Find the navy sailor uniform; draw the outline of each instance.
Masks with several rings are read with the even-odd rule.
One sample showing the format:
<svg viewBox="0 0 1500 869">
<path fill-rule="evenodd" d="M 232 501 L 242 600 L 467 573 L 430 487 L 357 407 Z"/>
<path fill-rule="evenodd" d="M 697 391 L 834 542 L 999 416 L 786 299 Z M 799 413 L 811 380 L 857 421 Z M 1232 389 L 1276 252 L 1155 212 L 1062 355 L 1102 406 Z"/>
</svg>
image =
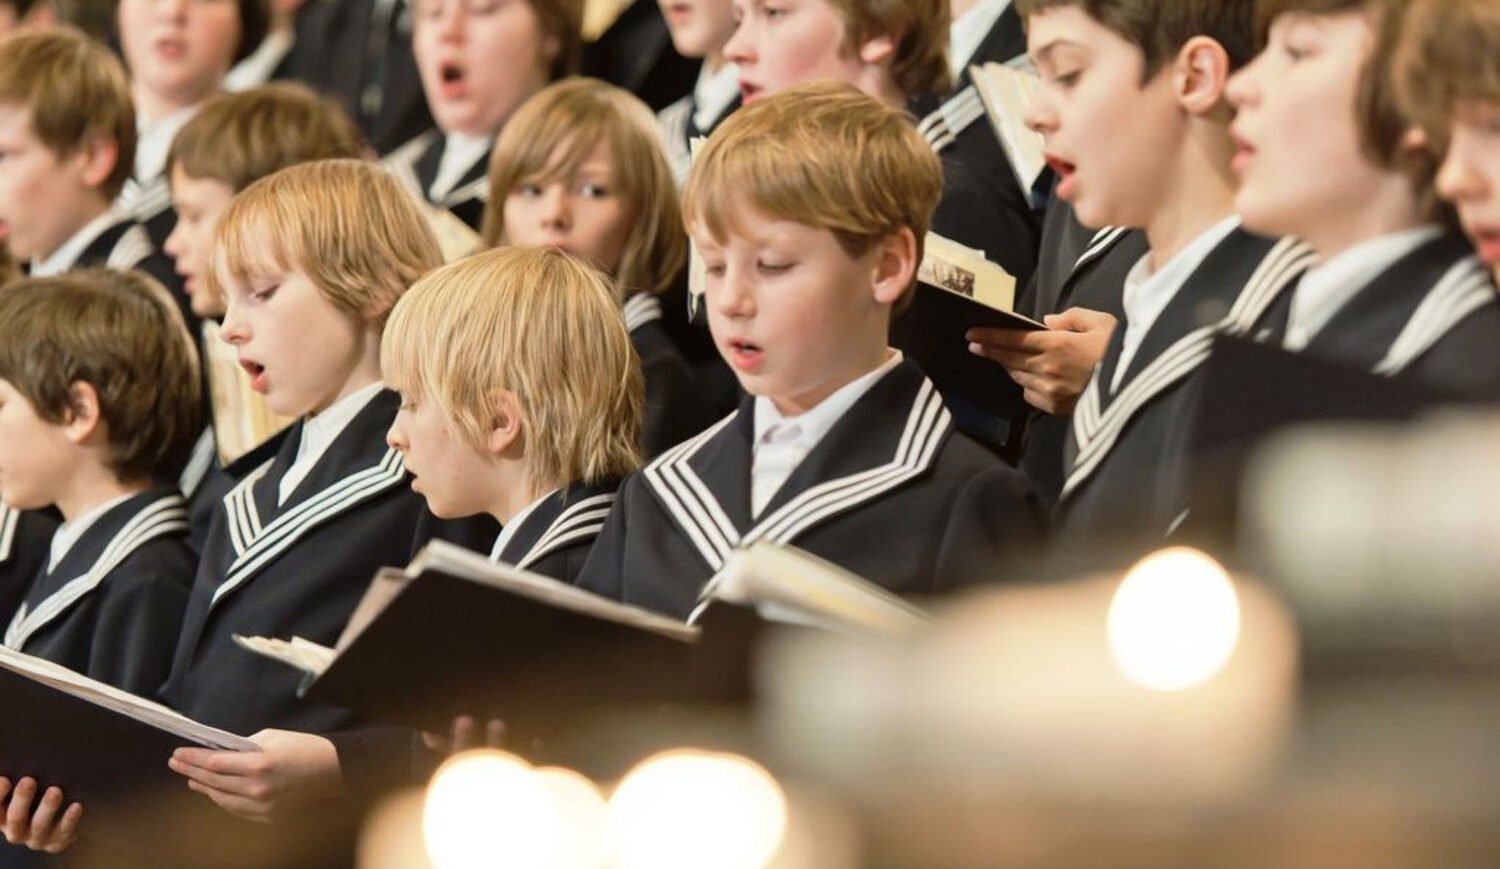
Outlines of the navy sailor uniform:
<svg viewBox="0 0 1500 869">
<path fill-rule="evenodd" d="M 1187 516 L 1189 505 L 1189 443 L 1199 386 L 1193 374 L 1207 358 L 1215 335 L 1246 335 L 1315 260 L 1312 250 L 1294 239 L 1269 240 L 1236 228 L 1205 257 L 1149 328 L 1117 389 L 1111 389 L 1128 325 L 1118 327 L 1074 412 L 1065 455 L 1068 472 L 1055 515 L 1058 542 L 1096 548 L 1158 540 L 1170 534 Z"/>
<path fill-rule="evenodd" d="M 170 680 L 163 693 L 167 704 L 204 723 L 248 735 L 268 726 L 321 733 L 357 723 L 348 709 L 300 701 L 295 694 L 301 676 L 294 669 L 243 651 L 231 641 L 234 634 L 288 638 L 296 635 L 331 647 L 379 567 L 405 565 L 423 542 L 426 511 L 421 497 L 411 491 L 400 454 L 386 445 L 385 435 L 397 412 L 400 397 L 387 389 L 374 396 L 345 427 L 283 504 L 278 504 L 279 482 L 296 458 L 304 422 L 295 423 L 276 456 L 232 488 L 214 518 L 183 624 Z"/>
<path fill-rule="evenodd" d="M 580 573 L 593 543 L 602 529 L 616 498 L 619 480 L 606 480 L 598 483 L 574 482 L 554 492 L 539 502 L 520 520 L 498 553 L 491 552 L 492 560 L 573 584 Z"/>
<path fill-rule="evenodd" d="M 1388 376 L 1412 377 L 1434 387 L 1468 396 L 1500 398 L 1500 303 L 1491 273 L 1473 253 L 1472 245 L 1460 234 L 1448 232 L 1429 240 L 1396 261 L 1336 311 L 1331 319 L 1313 335 L 1302 352 Z M 1287 326 L 1293 293 L 1288 293 L 1265 317 L 1255 337 L 1262 339 L 1282 336 Z"/>
<path fill-rule="evenodd" d="M 450 191 L 433 200 L 428 194 L 438 175 L 446 140 L 442 130 L 435 128 L 421 134 L 395 149 L 383 159 L 383 163 L 404 186 L 421 200 L 435 207 L 446 209 L 477 232 L 480 228 L 490 193 L 488 177 L 489 151 L 467 169 Z"/>
<path fill-rule="evenodd" d="M 638 293 L 625 300 L 622 310 L 631 341 L 641 361 L 645 392 L 645 405 L 642 436 L 646 455 L 652 457 L 700 432 L 715 421 L 707 402 L 703 399 L 697 376 L 665 329 L 660 299 L 649 294 Z"/>
<path fill-rule="evenodd" d="M 757 517 L 751 515 L 754 399 L 744 399 L 738 410 L 701 434 L 675 448 L 628 478 L 586 565 L 579 585 L 608 597 L 678 617 L 687 617 L 707 580 L 722 567 L 731 549 L 760 540 L 794 544 L 898 593 L 927 594 L 967 582 L 997 578 L 1040 539 L 1039 508 L 1023 476 L 956 431 L 938 393 L 914 362 L 905 360 L 877 381 L 836 423 L 795 469 Z"/>
<path fill-rule="evenodd" d="M 0 501 L 0 624 L 8 624 L 15 612 L 22 604 L 33 581 L 48 560 L 51 538 L 60 522 L 54 510 L 14 510 Z"/>
<path fill-rule="evenodd" d="M 175 490 L 163 488 L 136 494 L 103 512 L 51 569 L 42 568 L 24 603 L 9 623 L 4 639 L 6 647 L 48 660 L 138 695 L 153 696 L 168 675 L 197 561 L 185 541 L 188 525 L 184 500 Z"/>
</svg>

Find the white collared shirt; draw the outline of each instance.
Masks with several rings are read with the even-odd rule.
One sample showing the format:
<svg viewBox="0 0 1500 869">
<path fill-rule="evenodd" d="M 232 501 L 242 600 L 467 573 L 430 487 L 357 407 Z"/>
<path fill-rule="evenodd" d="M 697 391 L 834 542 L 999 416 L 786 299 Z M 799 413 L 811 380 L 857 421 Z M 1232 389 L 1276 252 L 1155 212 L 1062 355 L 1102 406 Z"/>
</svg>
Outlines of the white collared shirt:
<svg viewBox="0 0 1500 869">
<path fill-rule="evenodd" d="M 1364 288 L 1398 260 L 1442 234 L 1442 228 L 1434 225 L 1424 225 L 1362 242 L 1336 255 L 1306 272 L 1294 290 L 1283 347 L 1292 351 L 1300 351 Z"/>
<path fill-rule="evenodd" d="M 106 231 L 122 219 L 122 215 L 110 208 L 92 220 L 76 232 L 44 260 L 32 260 L 29 273 L 31 277 L 50 277 L 62 274 L 72 269 L 88 246 Z"/>
<path fill-rule="evenodd" d="M 1011 4 L 1011 0 L 981 0 L 963 14 L 950 22 L 950 48 L 948 57 L 951 73 L 956 80 L 972 61 L 979 47 L 1001 17 Z"/>
<path fill-rule="evenodd" d="M 739 94 L 739 66 L 725 61 L 717 71 L 710 73 L 706 63 L 701 66 L 693 92 L 693 103 L 695 108 L 692 118 L 693 125 L 699 130 L 708 131 L 711 126 L 728 108 Z"/>
<path fill-rule="evenodd" d="M 177 134 L 197 113 L 202 106 L 196 105 L 149 123 L 142 119 L 138 120 L 138 138 L 133 177 L 141 185 L 149 184 L 163 174 L 171 145 Z"/>
<path fill-rule="evenodd" d="M 382 382 L 377 381 L 342 398 L 315 416 L 308 418 L 303 426 L 295 460 L 279 482 L 278 504 L 284 503 L 300 482 L 306 478 L 321 457 L 345 428 L 384 387 Z"/>
<path fill-rule="evenodd" d="M 495 140 L 494 136 L 470 136 L 458 133 L 450 133 L 446 135 L 438 169 L 433 183 L 428 191 L 429 200 L 434 202 L 451 192 L 468 171 L 490 151 Z"/>
<path fill-rule="evenodd" d="M 50 574 L 90 527 L 109 510 L 139 493 L 131 492 L 116 497 L 87 511 L 81 516 L 63 523 L 55 531 L 51 541 L 49 560 L 47 569 Z"/>
<path fill-rule="evenodd" d="M 238 92 L 268 83 L 280 62 L 289 54 L 295 43 L 295 29 L 290 27 L 270 31 L 255 50 L 228 71 L 222 82 L 223 90 L 230 92 Z"/>
<path fill-rule="evenodd" d="M 503 552 L 528 517 L 546 500 L 556 494 L 559 490 L 554 488 L 541 496 L 524 507 L 505 523 L 492 548 L 489 559 L 493 562 L 499 562 Z"/>
<path fill-rule="evenodd" d="M 1211 252 L 1241 224 L 1239 215 L 1231 215 L 1218 222 L 1198 236 L 1155 273 L 1151 273 L 1151 252 L 1144 255 L 1131 270 L 1125 282 L 1122 300 L 1125 318 L 1122 350 L 1110 384 L 1111 392 L 1118 390 L 1123 377 L 1145 337 L 1161 314 Z"/>
<path fill-rule="evenodd" d="M 757 516 L 798 466 L 854 404 L 882 378 L 901 363 L 903 355 L 899 350 L 888 349 L 889 356 L 881 365 L 841 387 L 814 407 L 796 416 L 783 416 L 770 398 L 756 397 L 754 404 L 754 431 L 751 498 L 752 515 Z"/>
</svg>

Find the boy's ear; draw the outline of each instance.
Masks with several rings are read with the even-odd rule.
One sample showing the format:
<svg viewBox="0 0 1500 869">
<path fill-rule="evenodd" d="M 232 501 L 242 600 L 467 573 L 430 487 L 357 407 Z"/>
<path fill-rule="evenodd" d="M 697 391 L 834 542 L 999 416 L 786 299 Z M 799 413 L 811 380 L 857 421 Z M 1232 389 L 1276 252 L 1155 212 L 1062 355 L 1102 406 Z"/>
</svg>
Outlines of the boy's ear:
<svg viewBox="0 0 1500 869">
<path fill-rule="evenodd" d="M 521 442 L 524 426 L 524 421 L 519 404 L 514 393 L 509 390 L 499 389 L 490 393 L 491 423 L 486 439 L 486 450 L 493 456 L 499 457 L 509 452 Z"/>
<path fill-rule="evenodd" d="M 875 299 L 882 304 L 895 304 L 912 284 L 918 267 L 916 238 L 912 230 L 906 226 L 887 236 L 877 243 L 874 267 L 873 288 Z"/>
<path fill-rule="evenodd" d="M 864 64 L 870 66 L 881 66 L 891 59 L 896 52 L 898 39 L 887 34 L 873 36 L 860 43 L 858 50 L 859 60 Z"/>
<path fill-rule="evenodd" d="M 1174 71 L 1174 87 L 1178 100 L 1190 114 L 1201 116 L 1210 114 L 1223 104 L 1228 80 L 1232 72 L 1228 55 L 1221 43 L 1207 36 L 1192 37 L 1179 51 Z"/>
<path fill-rule="evenodd" d="M 78 152 L 83 162 L 83 178 L 90 187 L 100 187 L 115 170 L 118 164 L 119 150 L 118 143 L 107 136 L 94 136 L 86 140 Z"/>
<path fill-rule="evenodd" d="M 71 443 L 82 444 L 88 441 L 97 431 L 101 430 L 103 423 L 97 391 L 93 385 L 84 381 L 74 381 L 68 388 L 68 411 L 63 424 L 65 434 Z"/>
</svg>

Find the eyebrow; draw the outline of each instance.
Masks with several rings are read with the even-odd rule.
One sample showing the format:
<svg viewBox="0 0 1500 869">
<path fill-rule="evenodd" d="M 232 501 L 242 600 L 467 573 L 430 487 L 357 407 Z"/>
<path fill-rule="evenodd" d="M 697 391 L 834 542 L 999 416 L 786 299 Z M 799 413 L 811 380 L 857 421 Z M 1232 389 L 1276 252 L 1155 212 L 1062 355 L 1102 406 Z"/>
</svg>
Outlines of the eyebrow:
<svg viewBox="0 0 1500 869">
<path fill-rule="evenodd" d="M 1044 62 L 1057 49 L 1063 47 L 1068 47 L 1083 48 L 1082 44 L 1060 37 L 1049 42 L 1034 51 L 1029 52 L 1034 63 L 1039 63 Z"/>
</svg>

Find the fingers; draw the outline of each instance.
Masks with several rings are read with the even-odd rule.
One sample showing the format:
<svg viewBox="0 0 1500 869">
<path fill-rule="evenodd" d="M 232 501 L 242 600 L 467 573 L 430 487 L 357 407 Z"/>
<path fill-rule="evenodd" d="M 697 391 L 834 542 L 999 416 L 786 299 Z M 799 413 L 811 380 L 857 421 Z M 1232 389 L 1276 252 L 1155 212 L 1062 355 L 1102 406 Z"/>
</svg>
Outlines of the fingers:
<svg viewBox="0 0 1500 869">
<path fill-rule="evenodd" d="M 1116 326 L 1116 319 L 1110 314 L 1083 308 L 1074 307 L 1062 312 L 1044 317 L 1044 323 L 1051 329 L 1079 332 L 1110 331 Z"/>
<path fill-rule="evenodd" d="M 975 327 L 965 333 L 965 339 L 973 344 L 983 345 L 989 349 L 1015 351 L 1029 350 L 1036 352 L 1036 337 L 1045 333 L 1014 329 L 986 328 Z"/>
<path fill-rule="evenodd" d="M 215 790 L 231 793 L 242 793 L 252 786 L 253 780 L 246 776 L 221 773 L 212 771 L 204 766 L 184 762 L 175 755 L 167 762 L 171 770 L 189 779 L 190 785 L 194 782 Z"/>
<path fill-rule="evenodd" d="M 61 789 L 50 786 L 44 793 L 31 818 L 26 844 L 28 848 L 35 850 L 43 850 L 50 844 L 54 831 L 54 826 L 63 807 L 64 798 Z"/>
<path fill-rule="evenodd" d="M 471 715 L 460 715 L 453 720 L 451 731 L 451 744 L 453 752 L 457 753 L 469 750 L 478 746 L 479 734 L 479 726 L 477 720 Z"/>
<path fill-rule="evenodd" d="M 29 777 L 23 777 L 15 786 L 10 798 L 5 814 L 4 834 L 7 841 L 13 844 L 24 844 L 29 837 L 32 803 L 36 788 L 36 781 Z"/>
<path fill-rule="evenodd" d="M 265 802 L 241 795 L 222 791 L 205 785 L 190 779 L 188 785 L 191 791 L 204 795 L 225 811 L 245 819 L 260 822 L 269 822 L 271 818 L 270 808 Z"/>
<path fill-rule="evenodd" d="M 485 743 L 488 747 L 495 748 L 499 748 L 503 746 L 506 728 L 504 721 L 497 719 L 491 719 L 486 722 Z"/>
<path fill-rule="evenodd" d="M 67 809 L 59 822 L 52 841 L 45 849 L 50 853 L 60 853 L 68 848 L 76 840 L 84 811 L 83 803 L 74 802 Z"/>
</svg>

